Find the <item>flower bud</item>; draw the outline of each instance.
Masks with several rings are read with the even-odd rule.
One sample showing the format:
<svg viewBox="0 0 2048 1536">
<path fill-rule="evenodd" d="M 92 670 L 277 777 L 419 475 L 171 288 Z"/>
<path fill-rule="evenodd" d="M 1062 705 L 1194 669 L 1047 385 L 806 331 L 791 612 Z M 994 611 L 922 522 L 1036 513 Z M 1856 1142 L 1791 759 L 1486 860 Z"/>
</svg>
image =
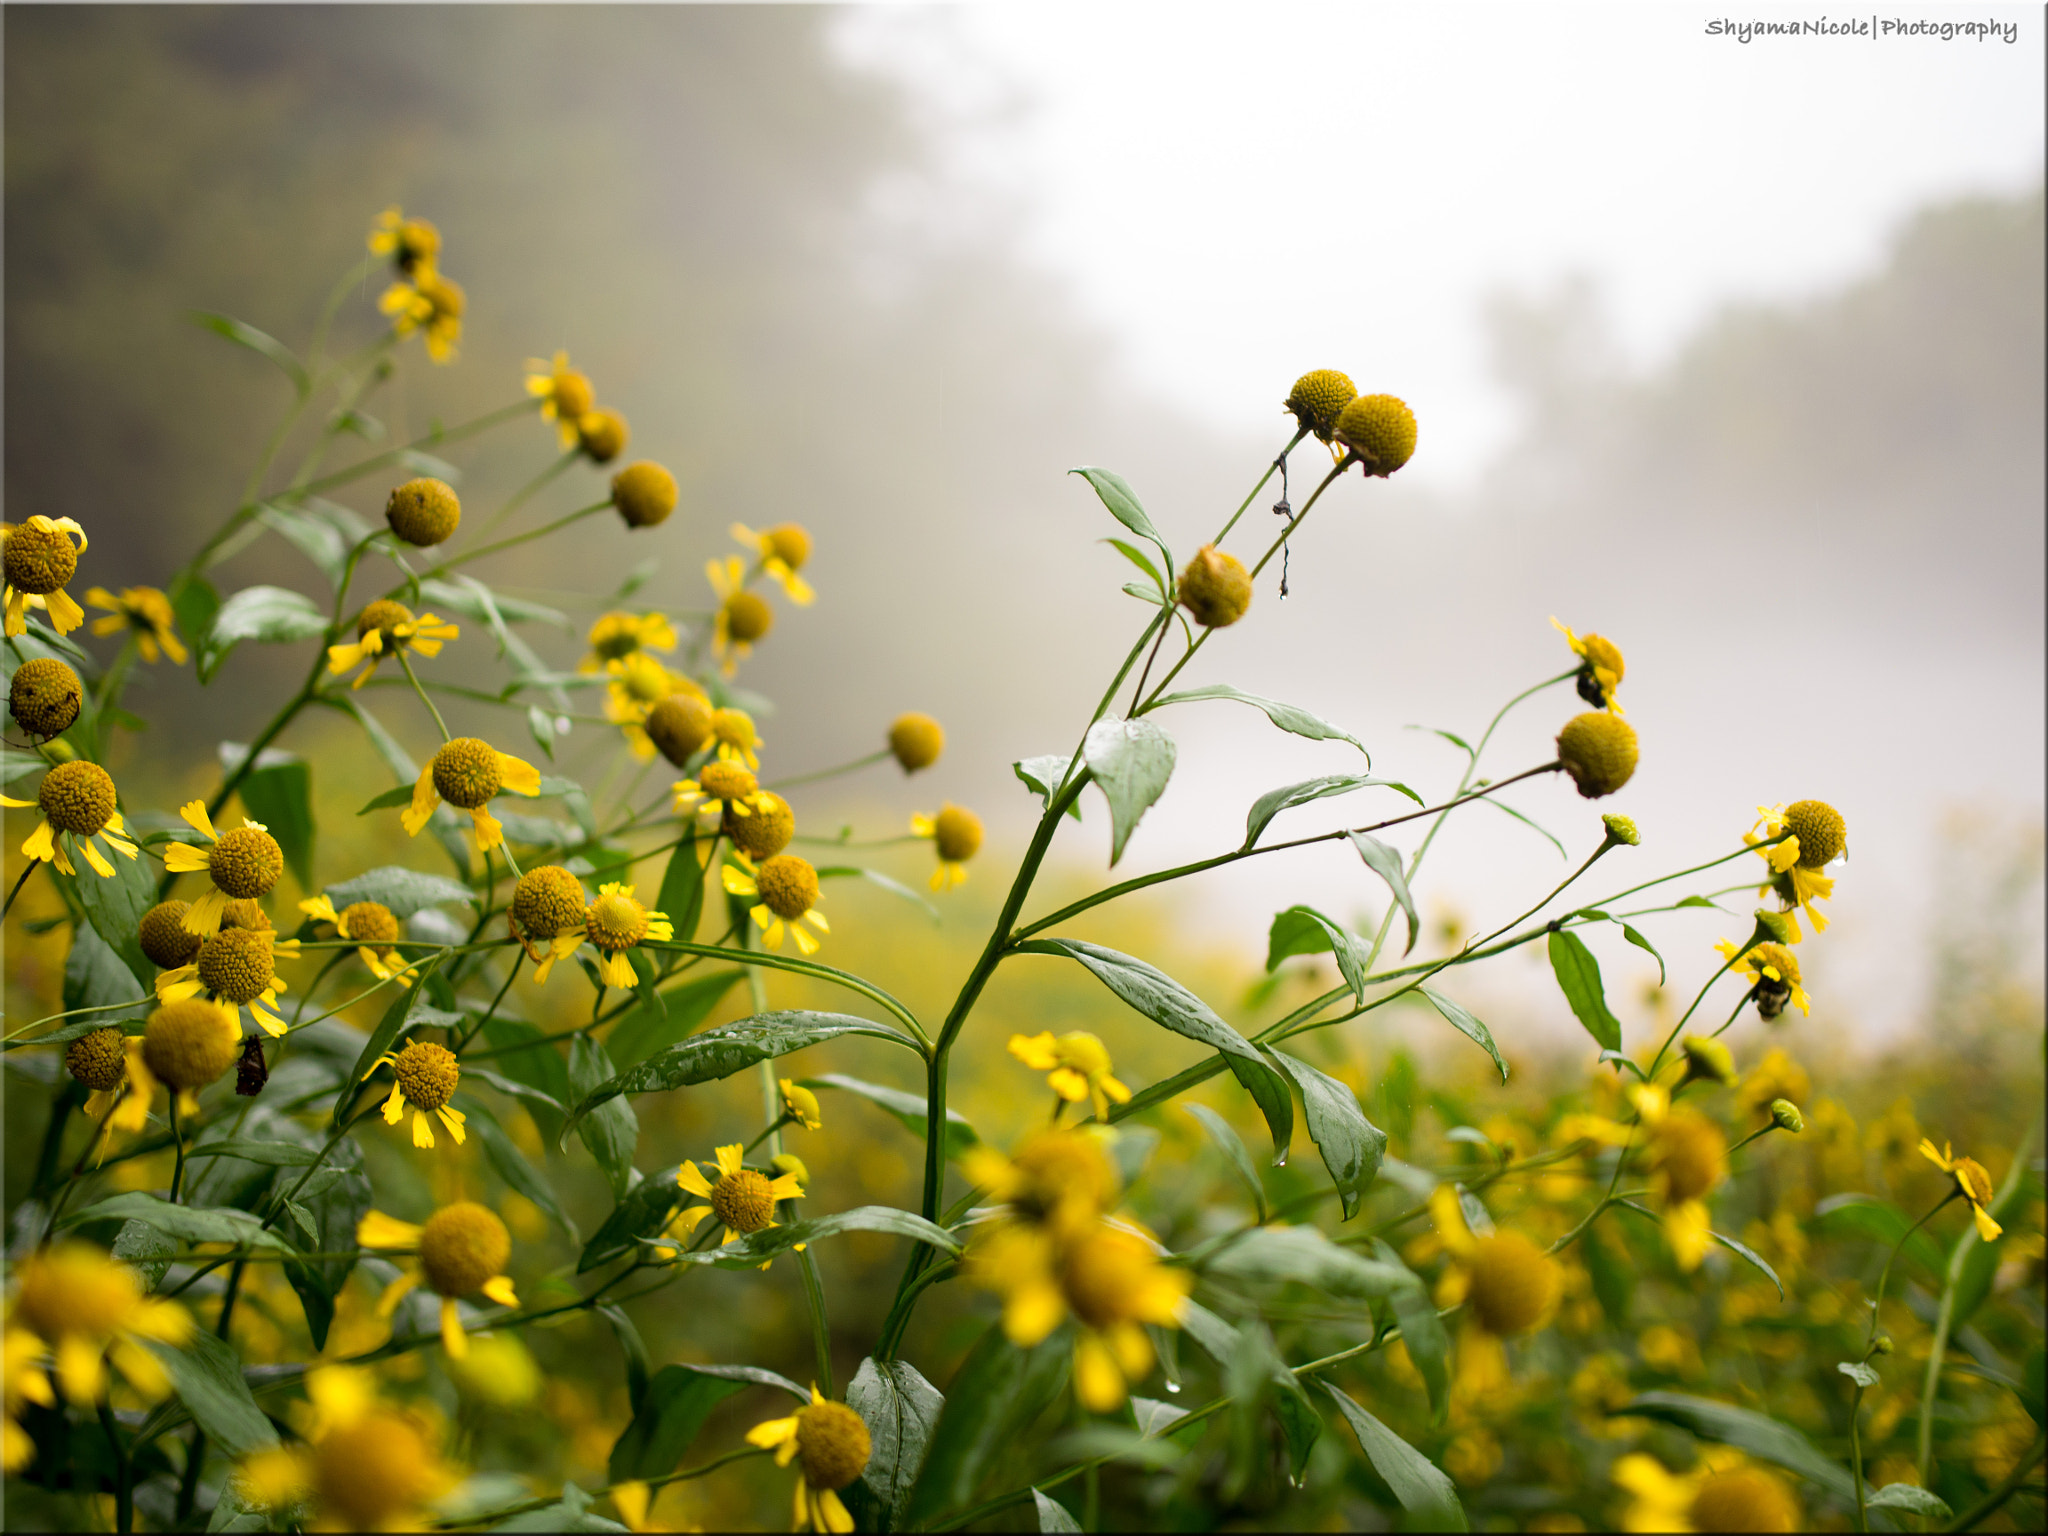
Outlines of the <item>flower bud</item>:
<svg viewBox="0 0 2048 1536">
<path fill-rule="evenodd" d="M 1796 1134 L 1803 1132 L 1804 1128 L 1803 1116 L 1798 1108 L 1787 1099 L 1779 1098 L 1771 1101 L 1770 1110 L 1773 1123 L 1777 1128 Z"/>
<path fill-rule="evenodd" d="M 1238 621 L 1248 609 L 1253 593 L 1251 577 L 1239 560 L 1211 545 L 1204 545 L 1187 564 L 1179 577 L 1178 598 L 1202 626 L 1209 628 L 1226 627 Z"/>
<path fill-rule="evenodd" d="M 1602 816 L 1607 842 L 1618 845 L 1637 846 L 1640 842 L 1640 833 L 1634 821 L 1626 816 L 1610 813 Z"/>
</svg>

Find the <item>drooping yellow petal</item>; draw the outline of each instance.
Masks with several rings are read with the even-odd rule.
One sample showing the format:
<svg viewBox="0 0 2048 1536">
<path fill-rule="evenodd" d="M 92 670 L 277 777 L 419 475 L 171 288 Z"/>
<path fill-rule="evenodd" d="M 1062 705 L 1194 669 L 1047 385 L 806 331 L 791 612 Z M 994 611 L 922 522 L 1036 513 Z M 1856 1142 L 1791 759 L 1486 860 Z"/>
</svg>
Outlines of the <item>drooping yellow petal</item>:
<svg viewBox="0 0 2048 1536">
<path fill-rule="evenodd" d="M 172 873 L 184 873 L 206 871 L 210 865 L 210 859 L 207 851 L 189 844 L 178 842 L 171 842 L 164 845 L 163 853 L 166 870 Z"/>
<path fill-rule="evenodd" d="M 487 1280 L 481 1289 L 485 1296 L 503 1306 L 516 1309 L 519 1305 L 512 1280 L 507 1276 L 500 1275 Z"/>
<path fill-rule="evenodd" d="M 412 1123 L 412 1142 L 416 1149 L 430 1150 L 434 1148 L 436 1143 L 428 1113 L 415 1107 Z"/>
<path fill-rule="evenodd" d="M 412 1249 L 417 1247 L 422 1229 L 417 1225 L 399 1220 L 373 1208 L 358 1222 L 357 1241 L 360 1246 L 368 1248 Z"/>
<path fill-rule="evenodd" d="M 409 835 L 416 836 L 427 823 L 440 803 L 440 796 L 433 782 L 431 760 L 420 774 L 416 782 L 412 799 L 408 807 L 402 812 L 401 821 Z"/>
<path fill-rule="evenodd" d="M 404 1270 L 386 1286 L 380 1295 L 376 1308 L 377 1316 L 390 1318 L 404 1297 L 420 1283 L 420 1275 L 417 1269 L 409 1268 Z"/>
<path fill-rule="evenodd" d="M 440 1315 L 440 1328 L 444 1348 L 449 1357 L 458 1360 L 465 1359 L 468 1354 L 468 1344 L 456 1300 L 451 1297 L 444 1297 L 441 1302 Z"/>
<path fill-rule="evenodd" d="M 524 761 L 499 751 L 497 756 L 501 772 L 502 788 L 518 794 L 529 797 L 538 795 L 541 785 L 541 776 L 537 768 Z"/>
<path fill-rule="evenodd" d="M 686 1191 L 702 1198 L 709 1199 L 713 1188 L 693 1160 L 686 1160 L 679 1166 L 678 1177 L 678 1185 Z"/>
<path fill-rule="evenodd" d="M 1073 1362 L 1075 1395 L 1088 1410 L 1098 1413 L 1109 1413 L 1121 1406 L 1127 1395 L 1126 1383 L 1110 1352 L 1091 1330 L 1084 1333 L 1076 1343 Z"/>
<path fill-rule="evenodd" d="M 445 1126 L 458 1145 L 462 1145 L 466 1140 L 465 1117 L 463 1113 L 454 1109 L 450 1106 L 443 1106 L 437 1113 Z"/>
</svg>

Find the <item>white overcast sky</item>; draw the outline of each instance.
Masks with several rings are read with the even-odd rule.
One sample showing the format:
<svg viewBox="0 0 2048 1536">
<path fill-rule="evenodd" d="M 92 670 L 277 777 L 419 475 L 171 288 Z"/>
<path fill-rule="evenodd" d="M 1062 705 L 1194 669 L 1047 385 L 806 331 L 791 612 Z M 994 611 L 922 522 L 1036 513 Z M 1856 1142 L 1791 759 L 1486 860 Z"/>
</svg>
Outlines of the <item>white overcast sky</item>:
<svg viewBox="0 0 2048 1536">
<path fill-rule="evenodd" d="M 1026 252 L 1066 281 L 1138 379 L 1220 429 L 1270 435 L 1278 393 L 1304 367 L 1341 366 L 1365 389 L 1404 394 L 1428 426 L 1409 475 L 1448 490 L 1468 483 L 1512 426 L 1506 399 L 1490 385 L 1478 318 L 1483 295 L 1584 272 L 1599 280 L 1622 351 L 1637 366 L 1653 363 L 1732 298 L 1797 299 L 1872 268 L 1902 217 L 1931 198 L 1966 190 L 2016 191 L 2042 175 L 2043 13 L 2038 7 L 1921 6 L 1885 13 L 1905 19 L 1995 19 L 2018 27 L 2017 42 L 1826 37 L 1737 40 L 1705 35 L 1708 4 L 1405 4 L 1071 5 L 1036 1 L 849 10 L 838 35 L 853 58 L 908 82 L 950 130 L 950 181 L 1008 209 Z M 1741 16 L 1822 17 L 1825 8 L 1744 5 Z"/>
</svg>

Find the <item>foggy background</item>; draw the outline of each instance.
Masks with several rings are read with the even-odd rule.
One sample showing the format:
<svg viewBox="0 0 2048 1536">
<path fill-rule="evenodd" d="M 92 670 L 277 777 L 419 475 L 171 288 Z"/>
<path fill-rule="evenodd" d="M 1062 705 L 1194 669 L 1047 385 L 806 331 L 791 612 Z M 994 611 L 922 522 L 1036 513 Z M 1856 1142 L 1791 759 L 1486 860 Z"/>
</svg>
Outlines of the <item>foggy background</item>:
<svg viewBox="0 0 2048 1536">
<path fill-rule="evenodd" d="M 1708 40 L 1692 12 L 1661 7 L 1264 7 L 1232 16 L 1110 8 L 380 8 L 6 10 L 6 515 L 76 516 L 91 534 L 90 584 L 160 583 L 225 512 L 289 393 L 269 365 L 189 325 L 187 309 L 225 310 L 297 346 L 386 203 L 434 218 L 470 303 L 459 365 L 433 370 L 413 354 L 371 408 L 398 441 L 516 399 L 522 359 L 564 347 L 684 486 L 679 515 L 651 536 L 596 519 L 572 549 L 519 550 L 480 571 L 520 595 L 606 591 L 638 559 L 661 560 L 635 606 L 699 609 L 729 521 L 806 523 L 818 605 L 780 617 L 739 681 L 773 698 L 771 778 L 868 752 L 899 710 L 928 709 L 951 733 L 945 761 L 908 785 L 890 768 L 793 796 L 808 831 L 851 819 L 872 835 L 952 798 L 990 823 L 976 883 L 1002 884 L 1037 806 L 1008 771 L 1013 758 L 1067 750 L 1144 615 L 1077 463 L 1124 473 L 1182 559 L 1219 526 L 1290 433 L 1278 402 L 1301 370 L 1333 366 L 1416 407 L 1420 449 L 1391 482 L 1340 481 L 1298 535 L 1286 603 L 1269 568 L 1251 613 L 1182 675 L 1299 703 L 1358 735 L 1379 772 L 1436 795 L 1456 781 L 1458 754 L 1411 723 L 1475 733 L 1502 700 L 1571 663 L 1549 615 L 1619 642 L 1644 765 L 1616 802 L 1645 832 L 1582 888 L 1588 898 L 1724 850 L 1765 803 L 1820 796 L 1850 819 L 1831 933 L 1801 953 L 1819 1015 L 1888 1029 L 1922 1008 L 1941 891 L 2012 868 L 2034 970 L 2043 758 L 2041 13 L 1999 8 L 2018 44 Z M 1260 792 L 1358 762 L 1351 747 L 1284 737 L 1244 707 L 1214 702 L 1166 712 L 1181 764 L 1118 876 L 1233 847 Z M 153 669 L 129 697 L 151 730 L 129 744 L 138 778 L 249 736 L 308 665 L 306 647 L 242 647 L 201 702 L 189 670 Z M 1271 912 L 1299 900 L 1363 919 L 1382 894 L 1350 854 L 1317 848 L 1191 882 L 1179 918 L 1189 936 L 1257 959 Z M 1568 868 L 1535 833 L 1476 809 L 1451 821 L 1418 892 L 1430 912 L 1489 929 L 1529 904 Z M 454 451 L 466 504 L 487 509 L 554 456 L 553 436 L 530 424 Z M 1488 762 L 1496 774 L 1538 763 L 1575 703 L 1561 687 L 1511 716 Z M 1598 811 L 1550 779 L 1511 795 L 1580 858 L 1598 842 Z M 269 539 L 211 573 L 223 593 L 268 580 L 325 591 L 301 556 Z M 1662 930 L 1681 979 L 1747 920 L 1707 914 Z M 1295 835 L 1400 809 L 1382 790 L 1288 814 Z M 1100 872 L 1108 820 L 1095 796 L 1055 855 Z M 1648 957 L 1596 939 L 1618 1006 Z M 343 309 L 342 341 L 375 337 L 378 277 Z M 444 657 L 449 678 L 490 674 L 489 646 L 470 632 Z M 584 505 L 602 480 L 579 468 L 530 517 Z M 527 753 L 516 714 L 450 718 Z M 1230 547 L 1253 553 L 1270 537 L 1269 488 Z M 1297 505 L 1323 469 L 1313 442 L 1293 457 Z M 388 486 L 375 478 L 337 497 L 374 518 Z M 583 636 L 528 634 L 567 665 Z"/>
</svg>

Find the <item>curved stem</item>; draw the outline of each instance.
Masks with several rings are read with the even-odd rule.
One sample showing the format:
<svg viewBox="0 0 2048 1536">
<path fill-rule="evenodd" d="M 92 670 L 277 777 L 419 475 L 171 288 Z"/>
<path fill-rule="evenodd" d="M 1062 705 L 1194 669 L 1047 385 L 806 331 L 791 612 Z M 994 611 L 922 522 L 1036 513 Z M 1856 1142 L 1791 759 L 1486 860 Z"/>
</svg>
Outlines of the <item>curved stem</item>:
<svg viewBox="0 0 2048 1536">
<path fill-rule="evenodd" d="M 841 765 L 777 780 L 762 787 L 774 790 L 820 781 L 858 770 L 889 758 L 893 755 L 890 748 L 885 748 Z"/>
<path fill-rule="evenodd" d="M 516 492 L 494 513 L 479 526 L 476 535 L 480 537 L 499 525 L 523 504 L 567 470 L 580 457 L 580 450 L 572 448 L 560 456 Z"/>
<path fill-rule="evenodd" d="M 0 908 L 0 920 L 4 920 L 5 915 L 10 912 L 22 889 L 41 861 L 31 859 L 11 888 L 5 902 L 4 908 Z"/>
<path fill-rule="evenodd" d="M 931 1042 L 923 1027 L 909 1009 L 887 992 L 855 975 L 813 962 L 785 957 L 775 952 L 746 949 L 739 950 L 676 940 L 648 940 L 640 947 L 733 961 L 743 965 L 779 969 L 834 983 L 867 997 L 888 1011 L 911 1030 L 922 1047 L 929 1050 Z"/>
<path fill-rule="evenodd" d="M 400 446 L 369 457 L 295 489 L 298 495 L 305 496 L 319 494 L 400 460 L 406 453 L 458 441 L 477 434 L 505 421 L 538 410 L 539 400 L 529 397 L 455 427 L 434 431 Z"/>
<path fill-rule="evenodd" d="M 837 1398 L 832 1369 L 829 1328 L 822 1289 L 811 1252 L 807 1248 L 795 1254 L 805 1285 L 811 1319 L 818 1390 L 828 1399 Z"/>
<path fill-rule="evenodd" d="M 185 1162 L 185 1148 L 179 1122 L 179 1090 L 173 1088 L 170 1093 L 169 1122 L 174 1151 L 174 1171 L 168 1194 L 169 1203 L 176 1205 L 180 1201 Z"/>
<path fill-rule="evenodd" d="M 452 739 L 449 731 L 439 711 L 419 681 L 403 645 L 395 647 L 398 659 L 413 690 L 431 715 L 445 744 Z"/>
<path fill-rule="evenodd" d="M 2048 1432 L 2037 1433 L 2032 1446 L 2019 1458 L 1999 1486 L 1944 1528 L 1947 1532 L 1963 1532 L 1969 1530 L 2003 1506 L 2020 1488 L 2027 1476 L 2048 1451 Z"/>
<path fill-rule="evenodd" d="M 438 577 L 460 566 L 494 553 L 536 540 L 611 507 L 614 500 L 608 495 L 605 499 L 580 509 L 539 527 L 492 542 L 451 557 L 420 573 L 417 580 L 421 582 Z M 405 583 L 391 590 L 395 593 L 417 583 Z"/>
<path fill-rule="evenodd" d="M 1298 429 L 1289 442 L 1267 467 L 1262 476 L 1211 542 L 1213 546 L 1220 547 L 1226 537 L 1295 447 L 1308 435 L 1308 429 L 1304 427 Z"/>
</svg>

